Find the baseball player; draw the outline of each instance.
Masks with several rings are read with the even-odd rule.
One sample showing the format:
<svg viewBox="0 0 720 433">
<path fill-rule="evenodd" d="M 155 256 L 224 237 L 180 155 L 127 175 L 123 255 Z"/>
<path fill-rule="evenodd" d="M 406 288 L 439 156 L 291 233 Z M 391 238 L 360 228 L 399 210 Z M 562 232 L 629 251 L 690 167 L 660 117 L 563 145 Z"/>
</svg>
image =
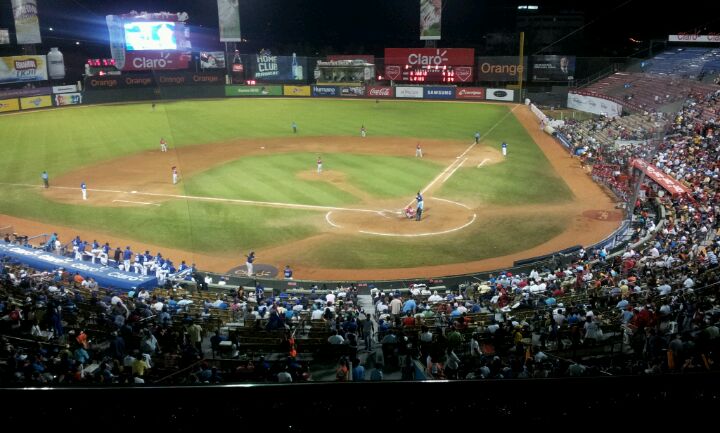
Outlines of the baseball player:
<svg viewBox="0 0 720 433">
<path fill-rule="evenodd" d="M 420 221 L 421 219 L 424 207 L 424 200 L 422 196 L 421 192 L 418 192 L 416 198 L 417 202 L 416 215 L 416 221 Z"/>
<path fill-rule="evenodd" d="M 81 188 L 82 196 L 83 200 L 87 200 L 87 187 L 85 182 L 82 182 L 80 188 Z"/>
<path fill-rule="evenodd" d="M 297 125 L 295 121 L 293 121 L 291 125 L 293 132 L 293 133 L 297 133 Z"/>
<path fill-rule="evenodd" d="M 366 130 L 364 126 L 365 125 L 362 125 L 360 131 L 362 139 L 363 138 L 367 137 L 366 136 Z"/>
<path fill-rule="evenodd" d="M 416 151 L 415 156 L 421 158 L 422 158 L 422 149 L 419 142 L 418 142 L 416 146 Z"/>
<path fill-rule="evenodd" d="M 501 146 L 502 150 L 502 155 L 505 156 L 507 155 L 507 144 L 506 142 L 502 142 Z"/>
<path fill-rule="evenodd" d="M 172 178 L 173 184 L 177 184 L 179 179 L 178 171 L 176 166 L 173 166 L 172 169 Z"/>
<path fill-rule="evenodd" d="M 48 171 L 43 171 L 41 175 L 42 181 L 43 179 L 44 188 L 49 188 L 49 176 L 47 172 Z"/>
<path fill-rule="evenodd" d="M 255 255 L 254 251 L 251 251 L 247 256 L 246 262 L 247 272 L 248 277 L 252 276 L 253 274 L 253 263 L 255 259 Z"/>
<path fill-rule="evenodd" d="M 161 137 L 160 141 L 161 151 L 162 152 L 167 152 L 167 144 L 165 140 Z"/>
<path fill-rule="evenodd" d="M 479 131 L 476 131 L 474 135 L 475 143 L 476 144 L 478 144 L 479 143 L 480 135 Z"/>
<path fill-rule="evenodd" d="M 122 255 L 123 259 L 123 270 L 127 272 L 130 272 L 130 261 L 132 257 L 133 253 L 130 248 L 130 246 L 126 246 L 126 248 Z"/>
<path fill-rule="evenodd" d="M 317 173 L 322 173 L 322 160 L 320 156 L 318 156 L 317 161 Z"/>
</svg>

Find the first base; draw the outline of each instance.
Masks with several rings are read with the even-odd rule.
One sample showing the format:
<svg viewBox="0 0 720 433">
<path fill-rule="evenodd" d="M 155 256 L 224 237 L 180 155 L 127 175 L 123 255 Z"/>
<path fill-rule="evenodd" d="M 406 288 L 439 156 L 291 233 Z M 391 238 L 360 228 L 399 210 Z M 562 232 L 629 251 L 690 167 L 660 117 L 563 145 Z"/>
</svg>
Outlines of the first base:
<svg viewBox="0 0 720 433">
<path fill-rule="evenodd" d="M 138 192 L 134 190 L 135 191 L 132 191 L 130 192 L 134 194 Z"/>
</svg>

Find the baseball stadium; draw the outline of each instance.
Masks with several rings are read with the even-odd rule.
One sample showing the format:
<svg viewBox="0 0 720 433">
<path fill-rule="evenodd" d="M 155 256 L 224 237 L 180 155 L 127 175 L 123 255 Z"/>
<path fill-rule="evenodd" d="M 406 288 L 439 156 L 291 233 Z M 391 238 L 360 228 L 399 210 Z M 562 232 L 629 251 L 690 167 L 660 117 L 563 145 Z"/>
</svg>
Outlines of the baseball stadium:
<svg viewBox="0 0 720 433">
<path fill-rule="evenodd" d="M 0 0 L 0 339 L 0 392 L 16 403 L 9 423 L 20 425 L 38 414 L 54 417 L 89 411 L 93 420 L 137 415 L 118 403 L 127 397 L 158 400 L 160 415 L 138 417 L 183 430 L 216 408 L 235 421 L 250 420 L 269 405 L 283 412 L 282 428 L 303 432 L 315 424 L 290 415 L 291 408 L 335 422 L 388 410 L 388 426 L 421 426 L 428 422 L 413 408 L 429 404 L 434 414 L 548 420 L 578 420 L 623 406 L 622 420 L 666 400 L 686 412 L 706 407 L 718 398 L 719 333 L 718 273 L 720 192 L 720 38 L 695 10 L 660 25 L 637 26 L 644 12 L 640 1 L 580 6 L 560 1 L 496 4 L 450 0 L 396 0 L 369 5 L 384 16 L 345 24 L 329 2 L 241 1 L 176 2 Z M 418 396 L 387 410 L 376 398 L 383 386 L 392 393 Z M 597 388 L 597 395 L 567 402 L 567 391 Z M 629 27 L 607 38 L 605 47 L 593 43 L 612 26 Z M 364 403 L 356 405 L 330 395 L 347 390 Z M 64 407 L 52 407 L 60 392 L 70 400 Z M 613 393 L 622 382 L 638 392 Z M 437 393 L 447 394 L 447 402 L 432 401 Z M 472 28 L 470 18 L 487 29 Z"/>
</svg>

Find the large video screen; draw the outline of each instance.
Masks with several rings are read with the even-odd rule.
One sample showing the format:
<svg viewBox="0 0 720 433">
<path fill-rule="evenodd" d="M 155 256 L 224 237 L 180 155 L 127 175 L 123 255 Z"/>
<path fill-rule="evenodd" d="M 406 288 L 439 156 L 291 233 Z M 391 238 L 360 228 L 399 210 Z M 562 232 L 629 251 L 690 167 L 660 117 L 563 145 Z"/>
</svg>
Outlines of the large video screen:
<svg viewBox="0 0 720 433">
<path fill-rule="evenodd" d="M 172 22 L 136 21 L 124 23 L 124 27 L 126 48 L 128 51 L 143 50 L 176 50 L 178 47 L 175 27 L 176 23 Z"/>
</svg>

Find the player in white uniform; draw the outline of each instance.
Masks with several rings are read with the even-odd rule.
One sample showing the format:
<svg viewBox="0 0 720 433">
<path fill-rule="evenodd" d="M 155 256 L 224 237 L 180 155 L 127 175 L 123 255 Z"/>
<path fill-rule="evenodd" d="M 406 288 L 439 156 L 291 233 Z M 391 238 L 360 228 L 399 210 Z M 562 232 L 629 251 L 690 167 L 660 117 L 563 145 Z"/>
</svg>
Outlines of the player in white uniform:
<svg viewBox="0 0 720 433">
<path fill-rule="evenodd" d="M 318 173 L 322 173 L 322 160 L 320 156 L 318 156 L 317 161 L 317 171 Z"/>
<path fill-rule="evenodd" d="M 160 144 L 161 148 L 161 152 L 167 152 L 167 144 L 163 137 L 162 139 L 161 137 Z"/>
<path fill-rule="evenodd" d="M 507 155 L 507 143 L 503 141 L 501 145 L 503 157 Z"/>
<path fill-rule="evenodd" d="M 422 149 L 419 142 L 418 142 L 416 146 L 416 152 L 415 156 L 421 158 L 422 158 Z"/>
<path fill-rule="evenodd" d="M 363 138 L 367 137 L 366 136 L 366 130 L 364 126 L 365 125 L 362 125 L 360 131 L 362 139 Z"/>
<path fill-rule="evenodd" d="M 82 182 L 81 184 L 81 188 L 82 196 L 83 200 L 87 200 L 87 187 L 85 182 Z"/>
<path fill-rule="evenodd" d="M 178 167 L 174 166 L 172 168 L 172 178 L 173 184 L 177 184 L 178 182 L 179 177 L 178 173 L 177 168 Z"/>
</svg>

